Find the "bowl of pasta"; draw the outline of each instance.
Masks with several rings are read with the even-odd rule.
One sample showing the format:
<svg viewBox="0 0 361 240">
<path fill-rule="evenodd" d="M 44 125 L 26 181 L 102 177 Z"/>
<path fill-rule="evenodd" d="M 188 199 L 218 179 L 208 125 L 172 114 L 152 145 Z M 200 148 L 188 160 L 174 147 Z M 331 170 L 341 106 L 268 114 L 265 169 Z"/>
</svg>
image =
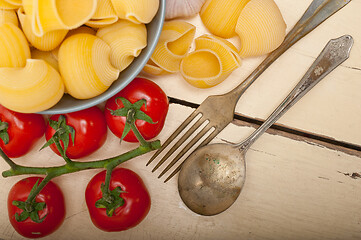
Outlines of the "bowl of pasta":
<svg viewBox="0 0 361 240">
<path fill-rule="evenodd" d="M 0 104 L 12 110 L 27 113 L 34 112 L 44 114 L 55 114 L 72 112 L 84 109 L 102 103 L 117 93 L 131 82 L 142 70 L 151 56 L 161 34 L 165 13 L 165 0 L 139 0 L 135 1 L 121 0 L 79 0 L 75 2 L 65 0 L 49 1 L 39 6 L 35 0 L 26 0 L 18 4 L 13 1 L 4 0 L 7 5 L 6 13 L 0 6 L 0 35 L 7 37 L 0 39 Z"/>
</svg>

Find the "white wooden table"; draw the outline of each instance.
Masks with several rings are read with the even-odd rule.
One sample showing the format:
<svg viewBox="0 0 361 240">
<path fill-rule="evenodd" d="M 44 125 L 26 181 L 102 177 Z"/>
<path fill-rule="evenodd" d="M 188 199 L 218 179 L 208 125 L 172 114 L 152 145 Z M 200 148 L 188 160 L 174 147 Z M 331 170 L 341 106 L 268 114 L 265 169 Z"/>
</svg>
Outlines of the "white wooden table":
<svg viewBox="0 0 361 240">
<path fill-rule="evenodd" d="M 176 177 L 165 184 L 156 176 L 161 172 L 151 173 L 151 166 L 145 168 L 145 164 L 153 153 L 146 154 L 122 165 L 130 168 L 141 176 L 149 189 L 152 199 L 152 206 L 147 218 L 136 227 L 127 231 L 114 233 L 105 233 L 93 226 L 89 217 L 84 198 L 85 188 L 90 178 L 100 170 L 91 170 L 60 177 L 54 180 L 64 191 L 67 208 L 66 220 L 59 230 L 45 239 L 227 239 L 361 239 L 361 50 L 361 0 L 354 0 L 295 45 L 275 62 L 246 92 L 237 105 L 236 112 L 243 120 L 236 120 L 220 133 L 213 142 L 242 140 L 258 126 L 254 124 L 265 119 L 282 100 L 299 80 L 329 40 L 345 34 L 354 36 L 355 43 L 349 59 L 313 89 L 283 117 L 277 123 L 281 128 L 271 129 L 256 142 L 247 154 L 247 177 L 245 185 L 236 203 L 224 213 L 210 217 L 196 215 L 185 207 L 178 194 Z M 189 85 L 177 74 L 153 78 L 175 102 L 182 100 L 192 103 L 199 104 L 210 94 L 224 93 L 236 86 L 262 61 L 263 57 L 243 60 L 243 65 L 221 84 L 211 89 L 198 89 Z M 7 194 L 12 185 L 24 176 L 0 179 L 0 239 L 23 239 L 14 230 L 8 220 L 6 205 Z M 158 137 L 163 142 L 174 130 L 194 109 L 183 104 L 172 102 L 164 129 Z M 287 0 L 276 0 L 281 10 L 289 29 L 295 24 L 312 0 L 293 1 Z M 49 149 L 39 152 L 35 150 L 16 161 L 23 164 L 50 166 L 64 162 Z M 119 140 L 110 133 L 105 146 L 87 159 L 99 159 L 114 156 L 133 148 L 138 145 L 123 142 L 119 147 Z M 197 16 L 187 20 L 197 26 L 197 36 L 206 32 Z M 0 171 L 9 169 L 5 162 L 0 161 Z M 45 140 L 39 142 L 35 149 L 39 149 Z M 236 45 L 238 39 L 231 39 Z M 75 191 L 71 192 L 71 186 Z"/>
</svg>

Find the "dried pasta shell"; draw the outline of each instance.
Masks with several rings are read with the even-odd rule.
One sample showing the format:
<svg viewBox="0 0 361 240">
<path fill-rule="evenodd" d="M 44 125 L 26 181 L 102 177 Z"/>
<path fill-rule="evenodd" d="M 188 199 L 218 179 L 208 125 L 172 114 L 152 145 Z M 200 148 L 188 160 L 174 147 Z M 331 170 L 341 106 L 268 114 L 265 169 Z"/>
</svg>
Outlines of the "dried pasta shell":
<svg viewBox="0 0 361 240">
<path fill-rule="evenodd" d="M 147 43 L 147 32 L 146 28 L 144 24 L 136 24 L 132 22 L 125 20 L 119 20 L 118 22 L 107 27 L 99 29 L 96 35 L 98 37 L 105 41 L 111 48 L 110 60 L 113 66 L 121 71 L 128 67 L 133 60 L 141 53 L 142 49 L 146 47 Z"/>
<path fill-rule="evenodd" d="M 182 59 L 186 56 L 193 41 L 196 29 L 195 26 L 185 21 L 179 20 L 172 20 L 164 23 L 163 27 L 162 32 L 157 45 L 150 59 L 143 70 L 148 73 L 153 74 L 160 75 L 158 74 L 174 73 L 179 71 L 180 63 Z"/>
<path fill-rule="evenodd" d="M 3 23 L 11 23 L 15 25 L 15 26 L 19 26 L 19 24 L 17 16 L 15 11 L 13 10 L 6 10 L 0 9 L 0 26 Z"/>
<path fill-rule="evenodd" d="M 13 4 L 9 1 L 5 0 L 0 0 L 0 9 L 13 10 L 17 9 L 18 7 L 19 9 L 19 6 L 15 4 Z"/>
<path fill-rule="evenodd" d="M 24 68 L 0 68 L 0 104 L 14 111 L 26 113 L 31 113 L 45 110 L 53 106 L 60 100 L 64 93 L 64 85 L 59 73 L 43 60 L 28 59 Z"/>
<path fill-rule="evenodd" d="M 118 17 L 114 9 L 110 0 L 98 0 L 97 7 L 96 11 L 92 17 L 86 24 L 87 25 L 91 27 L 98 28 L 104 27 L 112 24 L 118 21 Z"/>
<path fill-rule="evenodd" d="M 236 31 L 241 40 L 241 46 L 240 53 L 241 57 L 249 57 L 261 55 L 268 53 L 276 49 L 284 40 L 286 32 L 286 24 L 278 7 L 273 0 L 252 0 L 243 10 L 240 15 L 236 27 Z"/>
<path fill-rule="evenodd" d="M 68 38 L 61 44 L 58 55 L 59 66 L 60 72 L 63 78 L 68 93 L 75 98 L 80 99 L 86 99 L 94 97 L 106 91 L 112 83 L 118 78 L 119 72 L 116 68 L 114 68 L 110 62 L 110 46 L 99 38 L 90 34 L 77 34 Z"/>
<path fill-rule="evenodd" d="M 96 10 L 97 0 L 79 0 L 75 1 L 71 0 L 23 0 L 23 5 L 26 15 L 30 16 L 32 29 L 35 35 L 39 37 L 43 36 L 45 33 L 50 32 L 56 30 L 66 29 L 68 30 L 76 28 L 84 24 L 92 17 Z"/>
<path fill-rule="evenodd" d="M 38 49 L 42 51 L 50 51 L 58 47 L 60 44 L 64 39 L 68 32 L 68 30 L 56 30 L 45 33 L 43 36 L 39 37 L 32 32 L 31 21 L 29 17 L 30 16 L 25 15 L 25 14 L 22 8 L 18 8 L 18 16 L 24 33 L 31 45 Z"/>
<path fill-rule="evenodd" d="M 53 68 L 59 72 L 58 59 L 59 58 L 55 55 L 54 51 L 41 51 L 37 49 L 32 49 L 31 51 L 31 55 L 32 59 L 41 59 L 45 61 L 53 67 Z"/>
<path fill-rule="evenodd" d="M 85 33 L 93 35 L 96 35 L 96 31 L 92 28 L 86 26 L 82 26 L 80 27 L 69 31 L 66 37 L 66 38 L 76 34 Z"/>
<path fill-rule="evenodd" d="M 237 68 L 241 65 L 241 59 L 238 54 L 236 47 L 225 39 L 210 35 L 202 35 L 195 40 L 196 47 L 194 52 L 190 53 L 182 60 L 180 68 L 181 74 L 186 81 L 192 85 L 199 88 L 207 88 L 212 87 L 220 83 L 224 80 Z"/>
<path fill-rule="evenodd" d="M 200 12 L 200 16 L 202 21 L 205 26 L 212 34 L 225 38 L 229 38 L 235 36 L 235 29 L 237 22 L 237 20 L 242 10 L 245 6 L 250 0 L 226 0 L 228 1 L 220 0 L 207 0 L 203 6 Z"/>
<path fill-rule="evenodd" d="M 26 65 L 26 59 L 31 57 L 30 53 L 30 49 L 26 38 L 23 33 L 18 27 L 11 23 L 5 23 L 0 25 L 0 67 L 22 67 Z"/>
<path fill-rule="evenodd" d="M 125 19 L 131 21 L 135 23 L 149 23 L 157 13 L 159 6 L 159 0 L 131 0 L 133 1 L 125 0 L 111 0 L 113 6 L 116 13 L 120 19 Z"/>
</svg>

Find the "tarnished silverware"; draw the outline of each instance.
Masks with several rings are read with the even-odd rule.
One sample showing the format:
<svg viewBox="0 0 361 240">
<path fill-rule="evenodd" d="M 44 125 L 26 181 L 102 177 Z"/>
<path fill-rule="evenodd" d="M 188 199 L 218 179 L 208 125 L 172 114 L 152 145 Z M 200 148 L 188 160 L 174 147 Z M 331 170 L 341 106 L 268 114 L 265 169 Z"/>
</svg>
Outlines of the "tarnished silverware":
<svg viewBox="0 0 361 240">
<path fill-rule="evenodd" d="M 303 77 L 296 86 L 259 128 L 254 131 L 249 137 L 237 144 L 228 144 L 224 143 L 210 144 L 199 148 L 190 155 L 184 162 L 179 175 L 178 182 L 178 188 L 180 196 L 189 209 L 199 214 L 208 216 L 218 214 L 229 208 L 235 202 L 243 187 L 246 176 L 246 152 L 250 147 L 262 134 L 320 81 L 338 66 L 348 59 L 353 43 L 353 39 L 350 35 L 346 35 L 339 38 L 330 40 L 324 49 Z"/>
<path fill-rule="evenodd" d="M 199 147 L 206 145 L 233 120 L 235 107 L 239 99 L 250 86 L 272 63 L 288 49 L 298 41 L 339 10 L 349 3 L 352 0 L 314 0 L 310 5 L 304 14 L 285 38 L 284 42 L 263 61 L 243 82 L 231 91 L 222 95 L 216 95 L 210 96 L 204 100 L 201 104 L 175 131 L 163 144 L 163 145 L 151 158 L 148 162 L 147 166 L 156 158 L 160 155 L 163 151 L 195 118 L 200 117 L 185 133 L 174 145 L 160 160 L 155 166 L 152 171 L 153 172 L 159 168 L 195 131 L 199 131 L 195 137 L 189 141 L 186 145 L 159 175 L 158 178 L 161 177 L 175 165 L 182 156 L 186 153 L 203 137 L 207 134 L 210 134 L 200 143 Z M 182 163 L 166 178 L 165 182 L 172 178 L 181 168 Z M 198 128 L 203 127 L 201 130 Z"/>
</svg>

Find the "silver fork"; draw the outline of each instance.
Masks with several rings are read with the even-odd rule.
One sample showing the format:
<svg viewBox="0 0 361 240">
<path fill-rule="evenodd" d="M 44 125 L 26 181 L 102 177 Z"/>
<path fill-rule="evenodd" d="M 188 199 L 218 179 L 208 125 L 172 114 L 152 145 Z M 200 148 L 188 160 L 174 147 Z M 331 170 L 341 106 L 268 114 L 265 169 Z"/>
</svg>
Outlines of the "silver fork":
<svg viewBox="0 0 361 240">
<path fill-rule="evenodd" d="M 160 149 L 154 154 L 148 162 L 147 166 L 158 156 L 162 153 L 165 148 L 198 116 L 199 118 L 161 159 L 152 170 L 152 172 L 156 171 L 194 132 L 199 131 L 195 137 L 189 141 L 186 145 L 159 175 L 159 179 L 176 164 L 182 156 L 186 153 L 203 137 L 208 133 L 209 135 L 202 141 L 198 147 L 206 145 L 226 127 L 233 119 L 236 105 L 239 99 L 242 95 L 250 86 L 271 64 L 289 48 L 328 18 L 350 2 L 352 0 L 313 0 L 309 7 L 301 18 L 287 35 L 281 45 L 274 51 L 238 86 L 229 92 L 222 95 L 213 95 L 206 98 L 201 104 L 175 131 L 164 143 Z M 166 182 L 170 179 L 181 169 L 182 163 L 163 181 Z M 201 125 L 204 128 L 200 129 Z"/>
</svg>

